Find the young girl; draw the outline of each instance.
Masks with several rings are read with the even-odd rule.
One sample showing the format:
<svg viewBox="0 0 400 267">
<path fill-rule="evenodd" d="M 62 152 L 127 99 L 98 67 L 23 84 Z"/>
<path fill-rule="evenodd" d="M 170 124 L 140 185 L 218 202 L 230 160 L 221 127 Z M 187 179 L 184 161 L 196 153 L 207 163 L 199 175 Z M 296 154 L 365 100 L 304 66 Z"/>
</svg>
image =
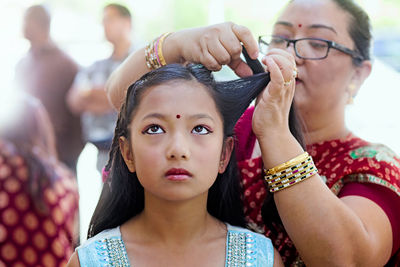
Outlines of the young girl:
<svg viewBox="0 0 400 267">
<path fill-rule="evenodd" d="M 269 77 L 266 73 L 231 82 L 215 82 L 210 72 L 200 65 L 185 66 L 173 64 L 148 73 L 129 87 L 125 102 L 121 109 L 115 132 L 108 168 L 110 172 L 91 222 L 87 241 L 77 249 L 70 261 L 69 266 L 251 266 L 283 266 L 279 254 L 274 251 L 271 241 L 262 235 L 244 229 L 244 218 L 239 190 L 240 186 L 233 150 L 233 127 L 240 116 L 250 103 L 268 83 Z"/>
</svg>

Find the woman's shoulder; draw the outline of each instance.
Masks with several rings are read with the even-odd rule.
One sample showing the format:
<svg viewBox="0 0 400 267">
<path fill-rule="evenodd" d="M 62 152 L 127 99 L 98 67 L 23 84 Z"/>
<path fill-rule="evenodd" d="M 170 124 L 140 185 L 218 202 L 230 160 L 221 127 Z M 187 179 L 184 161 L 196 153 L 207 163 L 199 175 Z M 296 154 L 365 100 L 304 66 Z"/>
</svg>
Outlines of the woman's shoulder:
<svg viewBox="0 0 400 267">
<path fill-rule="evenodd" d="M 227 247 L 227 255 L 226 260 L 227 266 L 236 266 L 237 263 L 244 262 L 247 264 L 253 264 L 250 266 L 273 266 L 274 260 L 274 249 L 271 240 L 263 235 L 258 233 L 256 233 L 242 227 L 232 226 L 228 224 Z"/>
<path fill-rule="evenodd" d="M 398 155 L 391 149 L 387 146 L 383 144 L 377 143 L 368 143 L 368 144 L 358 147 L 350 151 L 350 154 L 353 159 L 362 158 L 374 158 L 379 161 L 385 161 L 392 162 L 396 165 L 399 165 L 400 161 L 400 159 Z"/>
<path fill-rule="evenodd" d="M 0 139 L 0 172 L 1 182 L 6 182 L 6 178 L 12 179 L 24 183 L 28 178 L 28 168 L 27 163 L 25 159 L 22 155 L 17 149 L 13 143 Z"/>
<path fill-rule="evenodd" d="M 252 119 L 254 111 L 254 106 L 250 106 L 244 113 L 240 118 L 236 124 L 234 131 L 235 131 L 236 143 L 235 142 L 236 150 L 237 160 L 242 161 L 250 158 L 253 151 L 254 146 L 256 138 L 252 130 Z"/>
</svg>

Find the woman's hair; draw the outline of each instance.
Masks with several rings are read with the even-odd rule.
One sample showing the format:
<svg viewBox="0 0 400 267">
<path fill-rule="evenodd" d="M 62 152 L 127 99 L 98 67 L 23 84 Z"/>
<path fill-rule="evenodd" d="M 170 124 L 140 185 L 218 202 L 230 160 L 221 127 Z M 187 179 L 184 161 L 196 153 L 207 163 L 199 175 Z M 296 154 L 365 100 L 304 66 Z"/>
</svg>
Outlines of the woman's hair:
<svg viewBox="0 0 400 267">
<path fill-rule="evenodd" d="M 234 135 L 234 127 L 237 121 L 249 105 L 266 86 L 269 81 L 269 74 L 264 73 L 245 78 L 232 81 L 220 82 L 215 81 L 210 71 L 201 65 L 192 65 L 184 66 L 177 64 L 171 64 L 150 72 L 146 74 L 128 88 L 125 101 L 120 110 L 110 153 L 110 158 L 106 168 L 109 173 L 107 180 L 104 185 L 100 198 L 90 223 L 88 234 L 89 238 L 106 229 L 117 227 L 141 212 L 144 208 L 144 190 L 138 180 L 136 173 L 129 172 L 121 153 L 119 146 L 119 138 L 123 136 L 129 139 L 129 125 L 141 100 L 142 93 L 148 88 L 170 82 L 189 81 L 194 81 L 202 85 L 210 94 L 214 101 L 223 121 L 224 139 Z M 228 166 L 224 173 L 218 175 L 214 183 L 209 190 L 207 204 L 207 209 L 210 214 L 220 220 L 236 226 L 245 226 L 241 195 L 240 180 L 236 162 L 235 154 L 233 150 Z"/>
<path fill-rule="evenodd" d="M 353 63 L 356 65 L 360 65 L 364 59 L 365 60 L 370 60 L 370 56 L 371 40 L 372 38 L 370 20 L 368 14 L 357 4 L 352 0 L 333 0 L 341 9 L 347 12 L 350 16 L 350 21 L 348 26 L 348 30 L 349 34 L 353 41 L 355 45 L 355 50 L 362 56 L 363 60 L 357 58 L 353 59 Z"/>
<path fill-rule="evenodd" d="M 40 102 L 40 101 L 30 96 L 24 94 L 16 96 L 16 101 L 18 101 L 18 111 L 14 114 L 9 114 L 9 116 L 13 115 L 13 119 L 2 125 L 0 131 L 0 137 L 1 139 L 13 144 L 16 150 L 15 153 L 23 157 L 28 167 L 28 191 L 34 201 L 35 207 L 40 213 L 47 214 L 48 208 L 43 198 L 43 191 L 46 186 L 51 185 L 56 177 L 54 170 L 54 163 L 57 159 L 55 145 L 55 138 L 54 131 L 47 112 Z"/>
</svg>

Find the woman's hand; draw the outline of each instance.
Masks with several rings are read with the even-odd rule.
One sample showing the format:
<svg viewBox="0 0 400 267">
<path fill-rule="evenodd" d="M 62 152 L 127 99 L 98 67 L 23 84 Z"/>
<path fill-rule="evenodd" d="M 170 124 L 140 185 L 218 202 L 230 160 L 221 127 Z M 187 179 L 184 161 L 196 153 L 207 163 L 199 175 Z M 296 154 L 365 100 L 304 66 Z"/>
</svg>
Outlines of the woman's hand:
<svg viewBox="0 0 400 267">
<path fill-rule="evenodd" d="M 273 49 L 262 60 L 270 73 L 271 81 L 261 94 L 258 97 L 253 117 L 252 125 L 253 131 L 260 142 L 276 137 L 287 137 L 290 133 L 288 120 L 290 107 L 294 98 L 295 86 L 296 66 L 294 57 L 286 51 L 279 49 Z"/>
<path fill-rule="evenodd" d="M 167 37 L 163 46 L 163 50 L 167 63 L 180 62 L 186 62 L 201 63 L 208 69 L 216 71 L 221 69 L 222 65 L 228 65 L 238 76 L 242 77 L 252 75 L 252 72 L 248 65 L 239 58 L 242 50 L 241 43 L 245 46 L 251 58 L 256 59 L 258 55 L 258 46 L 256 41 L 248 28 L 229 22 L 205 27 L 184 30 L 176 32 Z"/>
<path fill-rule="evenodd" d="M 243 77 L 252 75 L 252 71 L 248 65 L 239 58 L 242 50 L 241 44 L 242 42 L 252 59 L 257 58 L 258 52 L 258 46 L 250 31 L 245 27 L 229 22 L 205 27 L 182 30 L 171 34 L 165 38 L 162 48 L 163 56 L 168 64 L 189 62 L 202 64 L 210 70 L 220 70 L 223 64 L 227 64 L 238 76 Z M 134 82 L 150 70 L 147 66 L 145 58 L 145 49 L 143 48 L 136 51 L 127 58 L 109 78 L 106 85 L 106 90 L 111 101 L 116 109 L 120 108 L 125 97 L 127 88 Z"/>
</svg>

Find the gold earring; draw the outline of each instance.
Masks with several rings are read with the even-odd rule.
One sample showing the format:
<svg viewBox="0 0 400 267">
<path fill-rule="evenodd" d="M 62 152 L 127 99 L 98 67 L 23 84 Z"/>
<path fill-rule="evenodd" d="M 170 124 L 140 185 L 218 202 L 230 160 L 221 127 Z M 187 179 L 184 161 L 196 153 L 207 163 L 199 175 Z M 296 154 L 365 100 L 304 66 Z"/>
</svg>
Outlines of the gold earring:
<svg viewBox="0 0 400 267">
<path fill-rule="evenodd" d="M 355 84 L 353 83 L 352 83 L 348 85 L 349 98 L 347 102 L 347 104 L 351 104 L 350 105 L 354 103 L 354 92 L 356 88 Z"/>
</svg>

